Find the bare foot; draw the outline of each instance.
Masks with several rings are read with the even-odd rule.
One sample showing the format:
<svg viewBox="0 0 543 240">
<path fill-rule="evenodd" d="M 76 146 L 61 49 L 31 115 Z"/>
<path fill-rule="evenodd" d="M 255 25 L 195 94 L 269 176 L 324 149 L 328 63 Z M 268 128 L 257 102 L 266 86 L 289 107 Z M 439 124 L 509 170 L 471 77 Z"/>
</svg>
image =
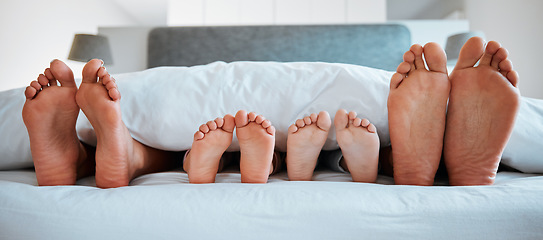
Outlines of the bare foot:
<svg viewBox="0 0 543 240">
<path fill-rule="evenodd" d="M 22 113 L 24 122 L 28 131 L 32 155 L 39 185 L 70 185 L 75 184 L 77 176 L 77 167 L 80 156 L 84 151 L 76 133 L 75 125 L 79 112 L 79 108 L 75 100 L 77 89 L 72 72 L 66 64 L 59 60 L 53 60 L 49 68 L 27 87 L 25 92 L 26 100 Z M 58 80 L 60 86 L 56 85 Z"/>
<path fill-rule="evenodd" d="M 435 43 L 428 43 L 423 47 L 417 44 L 412 46 L 404 55 L 404 61 L 398 67 L 397 72 L 391 77 L 390 90 L 388 101 L 389 126 L 392 149 L 392 153 L 395 183 L 403 185 L 432 185 L 442 155 L 443 139 L 445 128 L 447 101 L 450 90 L 450 85 L 447 74 L 445 52 Z M 425 61 L 429 69 L 425 69 Z"/>
<path fill-rule="evenodd" d="M 302 119 L 298 119 L 295 123 L 290 126 L 288 130 L 287 147 L 287 152 L 286 159 L 288 176 L 290 181 L 310 181 L 317 163 L 318 157 L 326 140 L 331 124 L 331 119 L 327 111 L 321 111 L 318 115 L 314 113 L 309 116 Z"/>
<path fill-rule="evenodd" d="M 235 125 L 234 117 L 229 114 L 221 118 L 217 118 L 213 121 L 210 121 L 200 126 L 199 130 L 195 133 L 192 147 L 184 162 L 184 169 L 188 174 L 190 183 L 211 183 L 215 182 L 215 178 L 219 168 L 219 164 L 222 156 L 225 151 L 231 144 Z"/>
<path fill-rule="evenodd" d="M 93 127 L 97 137 L 96 160 L 96 183 L 98 187 L 105 188 L 127 186 L 130 180 L 134 177 L 137 170 L 141 169 L 143 164 L 141 158 L 142 154 L 137 152 L 141 150 L 143 144 L 133 140 L 121 118 L 120 99 L 120 94 L 114 79 L 110 76 L 102 65 L 101 60 L 93 59 L 86 64 L 83 70 L 82 82 L 76 96 L 77 103 L 89 120 Z"/>
<path fill-rule="evenodd" d="M 343 108 L 337 111 L 334 119 L 334 123 L 336 130 L 336 135 L 337 141 L 342 153 L 345 164 L 352 177 L 353 181 L 358 182 L 365 182 L 372 183 L 376 181 L 378 172 L 379 154 L 380 144 L 378 135 L 376 131 L 376 127 L 366 119 L 361 119 L 356 117 L 356 113 L 352 111 L 348 113 Z"/>
<path fill-rule="evenodd" d="M 508 53 L 499 43 L 492 41 L 487 44 L 486 50 L 484 50 L 484 41 L 480 38 L 476 37 L 469 40 L 461 50 L 458 62 L 450 76 L 451 90 L 446 127 L 444 153 L 446 166 L 449 173 L 449 181 L 451 185 L 486 185 L 493 184 L 501 157 L 512 131 L 519 105 L 519 92 L 517 88 L 518 74 L 513 70 L 511 61 L 507 59 Z M 480 65 L 474 67 L 478 60 Z"/>
<path fill-rule="evenodd" d="M 246 183 L 266 183 L 270 174 L 273 172 L 272 160 L 274 155 L 275 135 L 275 128 L 272 126 L 270 121 L 265 119 L 264 117 L 253 112 L 248 114 L 243 110 L 239 110 L 235 116 L 236 133 L 240 146 L 240 150 L 241 154 L 240 159 L 241 182 Z"/>
</svg>

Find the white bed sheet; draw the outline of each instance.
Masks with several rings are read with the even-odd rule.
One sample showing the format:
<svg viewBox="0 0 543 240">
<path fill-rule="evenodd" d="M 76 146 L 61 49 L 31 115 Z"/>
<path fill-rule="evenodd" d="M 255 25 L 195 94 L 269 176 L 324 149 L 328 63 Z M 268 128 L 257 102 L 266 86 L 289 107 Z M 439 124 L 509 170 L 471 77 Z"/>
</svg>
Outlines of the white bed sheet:
<svg viewBox="0 0 543 240">
<path fill-rule="evenodd" d="M 114 189 L 101 189 L 94 187 L 94 177 L 80 179 L 77 186 L 37 187 L 35 174 L 32 170 L 20 171 L 0 171 L 0 239 L 228 239 L 478 239 L 543 239 L 543 176 L 539 175 L 508 172 L 499 172 L 494 186 L 451 187 L 447 186 L 421 187 L 392 185 L 392 178 L 379 175 L 378 184 L 352 183 L 349 174 L 326 171 L 317 171 L 312 182 L 289 182 L 285 172 L 272 176 L 267 184 L 241 184 L 239 173 L 229 171 L 218 174 L 216 184 L 188 184 L 188 176 L 181 170 L 144 175 L 132 181 L 130 186 Z"/>
</svg>

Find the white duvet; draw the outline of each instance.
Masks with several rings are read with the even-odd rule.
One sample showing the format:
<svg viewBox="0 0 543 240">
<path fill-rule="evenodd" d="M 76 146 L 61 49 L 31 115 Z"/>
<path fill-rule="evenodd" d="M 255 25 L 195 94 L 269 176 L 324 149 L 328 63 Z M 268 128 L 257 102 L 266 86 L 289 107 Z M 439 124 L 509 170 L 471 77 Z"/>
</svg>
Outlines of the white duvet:
<svg viewBox="0 0 543 240">
<path fill-rule="evenodd" d="M 206 65 L 191 67 L 162 67 L 139 72 L 114 75 L 122 95 L 121 104 L 123 120 L 134 138 L 150 146 L 161 149 L 178 151 L 189 149 L 192 143 L 194 133 L 200 125 L 217 117 L 243 109 L 264 115 L 277 128 L 276 145 L 278 150 L 285 151 L 288 126 L 301 117 L 324 110 L 333 116 L 337 110 L 341 108 L 356 112 L 376 125 L 382 146 L 389 146 L 389 138 L 386 103 L 389 89 L 388 84 L 392 72 L 354 65 L 311 62 L 285 63 L 271 62 L 236 62 L 232 63 L 217 62 Z M 523 98 L 518 118 L 509 143 L 503 155 L 503 163 L 527 173 L 543 173 L 543 162 L 539 158 L 543 152 L 543 100 Z M 0 124 L 0 151 L 3 156 L 0 160 L 0 170 L 6 170 L 32 166 L 27 133 L 21 118 L 21 110 L 24 103 L 23 88 L 0 93 L 0 116 L 3 121 Z M 82 112 L 77 123 L 78 136 L 85 142 L 93 144 L 96 140 L 92 127 Z M 335 131 L 332 127 L 325 145 L 326 150 L 336 149 Z M 230 152 L 239 149 L 235 137 Z"/>
</svg>

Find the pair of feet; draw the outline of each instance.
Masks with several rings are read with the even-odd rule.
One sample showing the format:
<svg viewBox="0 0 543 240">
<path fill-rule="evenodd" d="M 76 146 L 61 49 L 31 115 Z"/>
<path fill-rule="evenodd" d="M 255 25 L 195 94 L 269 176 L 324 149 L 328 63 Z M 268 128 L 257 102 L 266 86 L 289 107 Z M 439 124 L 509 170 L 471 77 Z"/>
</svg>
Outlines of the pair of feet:
<svg viewBox="0 0 543 240">
<path fill-rule="evenodd" d="M 414 45 L 404 55 L 404 61 L 398 67 L 397 72 L 392 76 L 388 101 L 389 125 L 392 150 L 392 162 L 396 184 L 423 185 L 432 185 L 438 167 L 443 154 L 451 185 L 488 185 L 494 182 L 501 156 L 512 131 L 519 105 L 518 74 L 513 70 L 511 61 L 507 59 L 508 53 L 499 43 L 492 41 L 487 43 L 485 48 L 482 38 L 475 37 L 465 42 L 456 65 L 451 74 L 447 77 L 446 56 L 443 50 L 435 43 L 429 43 L 424 46 Z"/>
<path fill-rule="evenodd" d="M 93 59 L 86 64 L 82 73 L 82 82 L 78 89 L 71 70 L 66 64 L 59 60 L 53 60 L 48 68 L 34 81 L 25 90 L 26 101 L 23 108 L 22 114 L 29 136 L 32 155 L 39 185 L 73 185 L 79 177 L 95 174 L 97 186 L 104 188 L 126 186 L 133 177 L 148 171 L 158 170 L 163 167 L 160 161 L 153 163 L 149 156 L 157 158 L 167 154 L 147 147 L 133 139 L 121 119 L 120 102 L 120 94 L 114 79 L 106 71 L 101 60 Z M 97 138 L 97 148 L 79 142 L 75 127 L 80 109 L 82 110 L 94 128 Z"/>
<path fill-rule="evenodd" d="M 379 138 L 375 126 L 366 119 L 358 118 L 356 113 L 341 109 L 336 112 L 334 120 L 337 142 L 341 150 L 343 158 L 340 164 L 350 172 L 354 182 L 375 182 L 377 177 L 379 154 Z M 331 127 L 331 120 L 328 112 L 322 111 L 318 115 L 314 113 L 301 119 L 299 119 L 289 127 L 288 131 L 286 160 L 288 176 L 290 180 L 299 181 L 308 181 L 312 179 L 313 173 L 316 166 L 319 155 L 325 143 Z"/>
<path fill-rule="evenodd" d="M 191 149 L 184 160 L 183 167 L 187 174 L 191 183 L 213 183 L 219 168 L 223 154 L 231 144 L 235 128 L 240 147 L 240 164 L 241 182 L 246 183 L 266 183 L 270 174 L 275 170 L 273 164 L 275 140 L 275 130 L 270 121 L 259 115 L 253 112 L 248 113 L 244 110 L 241 110 L 236 113 L 235 117 L 229 114 L 201 125 L 199 129 L 194 135 L 194 140 Z"/>
</svg>

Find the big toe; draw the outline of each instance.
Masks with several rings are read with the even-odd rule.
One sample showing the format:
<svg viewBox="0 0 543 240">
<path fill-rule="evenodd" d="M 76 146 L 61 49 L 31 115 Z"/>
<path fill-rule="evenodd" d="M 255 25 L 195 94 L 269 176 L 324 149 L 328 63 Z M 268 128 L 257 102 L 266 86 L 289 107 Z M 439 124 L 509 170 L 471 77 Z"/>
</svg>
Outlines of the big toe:
<svg viewBox="0 0 543 240">
<path fill-rule="evenodd" d="M 461 69 L 465 68 L 472 67 L 477 63 L 483 54 L 484 50 L 484 40 L 479 37 L 472 37 L 464 44 L 460 51 L 457 63 L 456 64 L 455 69 Z"/>
<path fill-rule="evenodd" d="M 424 47 L 424 56 L 427 64 L 430 71 L 445 73 L 447 73 L 447 66 L 446 68 L 447 62 L 446 55 L 444 51 L 437 43 L 431 42 L 427 43 Z"/>
<path fill-rule="evenodd" d="M 316 123 L 319 128 L 323 130 L 327 131 L 330 129 L 331 125 L 331 119 L 329 113 L 326 111 L 321 111 L 318 115 L 317 121 Z"/>
<path fill-rule="evenodd" d="M 223 119 L 224 123 L 223 124 L 222 129 L 228 132 L 233 132 L 233 131 L 235 127 L 235 120 L 234 116 L 233 116 L 229 114 L 225 115 Z"/>
<path fill-rule="evenodd" d="M 98 78 L 98 72 L 102 66 L 103 65 L 103 61 L 98 59 L 92 59 L 86 64 L 85 65 L 82 72 L 82 82 L 85 83 L 96 83 Z"/>
<path fill-rule="evenodd" d="M 50 70 L 56 80 L 58 80 L 63 87 L 76 87 L 76 86 L 73 73 L 71 69 L 63 62 L 57 59 L 54 59 L 50 64 Z"/>
<path fill-rule="evenodd" d="M 248 115 L 246 111 L 244 110 L 239 110 L 235 115 L 235 123 L 236 127 L 242 127 L 246 126 L 249 122 Z"/>
<path fill-rule="evenodd" d="M 335 116 L 334 119 L 334 123 L 336 130 L 339 129 L 346 128 L 348 124 L 349 120 L 348 114 L 346 110 L 342 109 L 341 109 L 337 111 Z"/>
</svg>

